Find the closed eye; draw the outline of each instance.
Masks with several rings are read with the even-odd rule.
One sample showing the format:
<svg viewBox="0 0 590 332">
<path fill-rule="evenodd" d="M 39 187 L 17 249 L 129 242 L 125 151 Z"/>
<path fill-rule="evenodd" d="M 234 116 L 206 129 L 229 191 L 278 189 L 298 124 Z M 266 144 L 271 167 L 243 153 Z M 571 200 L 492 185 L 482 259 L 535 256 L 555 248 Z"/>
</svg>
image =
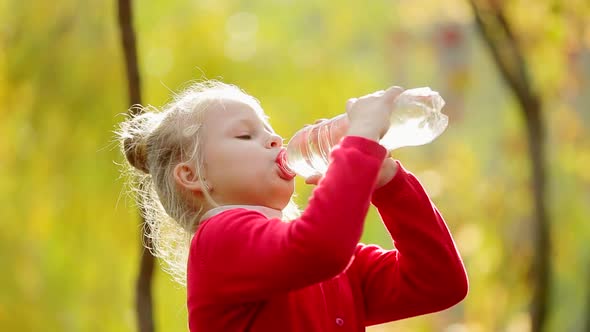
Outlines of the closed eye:
<svg viewBox="0 0 590 332">
<path fill-rule="evenodd" d="M 239 135 L 241 136 L 236 136 L 236 138 L 245 140 L 249 140 L 253 137 L 250 135 Z"/>
</svg>

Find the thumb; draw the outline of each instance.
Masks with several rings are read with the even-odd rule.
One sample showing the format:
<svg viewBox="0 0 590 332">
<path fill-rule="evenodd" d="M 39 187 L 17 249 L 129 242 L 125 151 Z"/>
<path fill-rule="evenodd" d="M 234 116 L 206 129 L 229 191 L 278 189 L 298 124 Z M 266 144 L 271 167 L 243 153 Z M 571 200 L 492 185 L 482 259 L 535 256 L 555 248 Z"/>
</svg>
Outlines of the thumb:
<svg viewBox="0 0 590 332">
<path fill-rule="evenodd" d="M 386 102 L 393 102 L 398 96 L 404 92 L 404 88 L 397 86 L 392 86 L 387 89 L 383 95 L 383 99 L 384 98 Z"/>
<path fill-rule="evenodd" d="M 305 181 L 306 185 L 307 184 L 317 185 L 319 181 L 322 177 L 322 175 L 320 174 L 315 174 L 311 176 L 306 178 Z"/>
</svg>

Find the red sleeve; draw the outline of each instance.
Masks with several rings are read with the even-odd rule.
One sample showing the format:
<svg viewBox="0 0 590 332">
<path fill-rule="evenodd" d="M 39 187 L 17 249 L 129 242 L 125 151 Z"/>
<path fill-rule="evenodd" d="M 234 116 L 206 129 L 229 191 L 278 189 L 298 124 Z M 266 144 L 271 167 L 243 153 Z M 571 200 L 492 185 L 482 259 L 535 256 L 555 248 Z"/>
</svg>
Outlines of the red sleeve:
<svg viewBox="0 0 590 332">
<path fill-rule="evenodd" d="M 365 325 L 372 325 L 433 312 L 445 309 L 459 302 L 466 296 L 468 287 L 467 276 L 462 261 L 447 227 L 442 217 L 416 178 L 399 164 L 398 172 L 388 184 L 374 192 L 373 202 L 393 239 L 397 250 L 386 250 L 374 245 L 367 246 L 359 244 L 355 253 L 355 259 L 351 267 L 351 272 L 356 274 L 361 282 L 365 311 Z"/>
<path fill-rule="evenodd" d="M 283 292 L 313 284 L 337 275 L 347 266 L 361 236 L 363 225 L 377 178 L 378 173 L 387 151 L 375 142 L 358 137 L 345 137 L 331 153 L 331 163 L 326 174 L 314 191 L 307 207 L 300 218 L 289 222 L 266 218 L 258 212 L 241 209 L 230 210 L 211 218 L 202 224 L 191 245 L 188 270 L 189 293 L 191 282 L 198 282 L 208 289 L 210 297 L 217 299 L 250 300 L 262 299 L 276 292 Z"/>
</svg>

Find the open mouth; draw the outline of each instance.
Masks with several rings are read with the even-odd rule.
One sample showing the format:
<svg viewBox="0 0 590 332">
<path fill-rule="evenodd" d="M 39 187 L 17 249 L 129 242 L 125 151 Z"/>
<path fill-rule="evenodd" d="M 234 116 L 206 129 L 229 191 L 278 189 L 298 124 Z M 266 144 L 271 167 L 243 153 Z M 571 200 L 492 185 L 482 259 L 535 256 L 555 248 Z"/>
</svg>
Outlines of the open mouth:
<svg viewBox="0 0 590 332">
<path fill-rule="evenodd" d="M 290 180 L 294 178 L 296 174 L 287 166 L 286 155 L 286 149 L 282 148 L 277 156 L 275 161 L 280 171 L 279 173 L 280 177 L 286 180 Z"/>
</svg>

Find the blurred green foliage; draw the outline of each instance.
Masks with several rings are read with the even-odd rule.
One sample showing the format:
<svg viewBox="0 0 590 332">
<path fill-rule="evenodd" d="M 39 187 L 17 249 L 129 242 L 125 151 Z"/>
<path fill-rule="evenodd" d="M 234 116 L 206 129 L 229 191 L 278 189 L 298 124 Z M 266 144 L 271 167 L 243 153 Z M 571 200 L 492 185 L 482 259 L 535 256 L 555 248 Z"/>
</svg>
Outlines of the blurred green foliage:
<svg viewBox="0 0 590 332">
<path fill-rule="evenodd" d="M 529 269 L 531 254 L 531 188 L 524 125 L 513 96 L 500 77 L 474 27 L 472 16 L 465 1 L 322 1 L 202 0 L 198 1 L 134 2 L 144 103 L 160 106 L 192 79 L 214 78 L 238 85 L 261 101 L 276 131 L 287 137 L 305 124 L 343 112 L 345 100 L 395 84 L 407 87 L 430 86 L 444 95 L 451 124 L 444 135 L 430 145 L 396 151 L 392 154 L 419 177 L 447 220 L 465 260 L 471 282 L 468 299 L 453 308 L 440 313 L 374 327 L 370 331 L 527 331 L 530 288 Z M 126 196 L 115 162 L 123 162 L 111 134 L 127 108 L 126 82 L 114 1 L 76 1 L 34 2 L 10 0 L 0 3 L 0 133 L 0 261 L 4 270 L 0 275 L 0 329 L 4 331 L 119 331 L 135 329 L 133 295 L 139 255 L 139 228 L 133 199 Z M 588 311 L 587 294 L 590 260 L 588 217 L 590 213 L 590 150 L 588 105 L 590 101 L 590 7 L 584 0 L 558 1 L 504 0 L 524 51 L 534 86 L 541 91 L 548 136 L 549 209 L 552 219 L 553 293 L 548 331 L 582 331 Z M 157 331 L 186 331 L 185 291 L 159 270 L 154 285 Z M 392 248 L 392 242 L 372 209 L 362 240 Z M 304 207 L 311 188 L 297 181 L 298 203 Z"/>
</svg>

